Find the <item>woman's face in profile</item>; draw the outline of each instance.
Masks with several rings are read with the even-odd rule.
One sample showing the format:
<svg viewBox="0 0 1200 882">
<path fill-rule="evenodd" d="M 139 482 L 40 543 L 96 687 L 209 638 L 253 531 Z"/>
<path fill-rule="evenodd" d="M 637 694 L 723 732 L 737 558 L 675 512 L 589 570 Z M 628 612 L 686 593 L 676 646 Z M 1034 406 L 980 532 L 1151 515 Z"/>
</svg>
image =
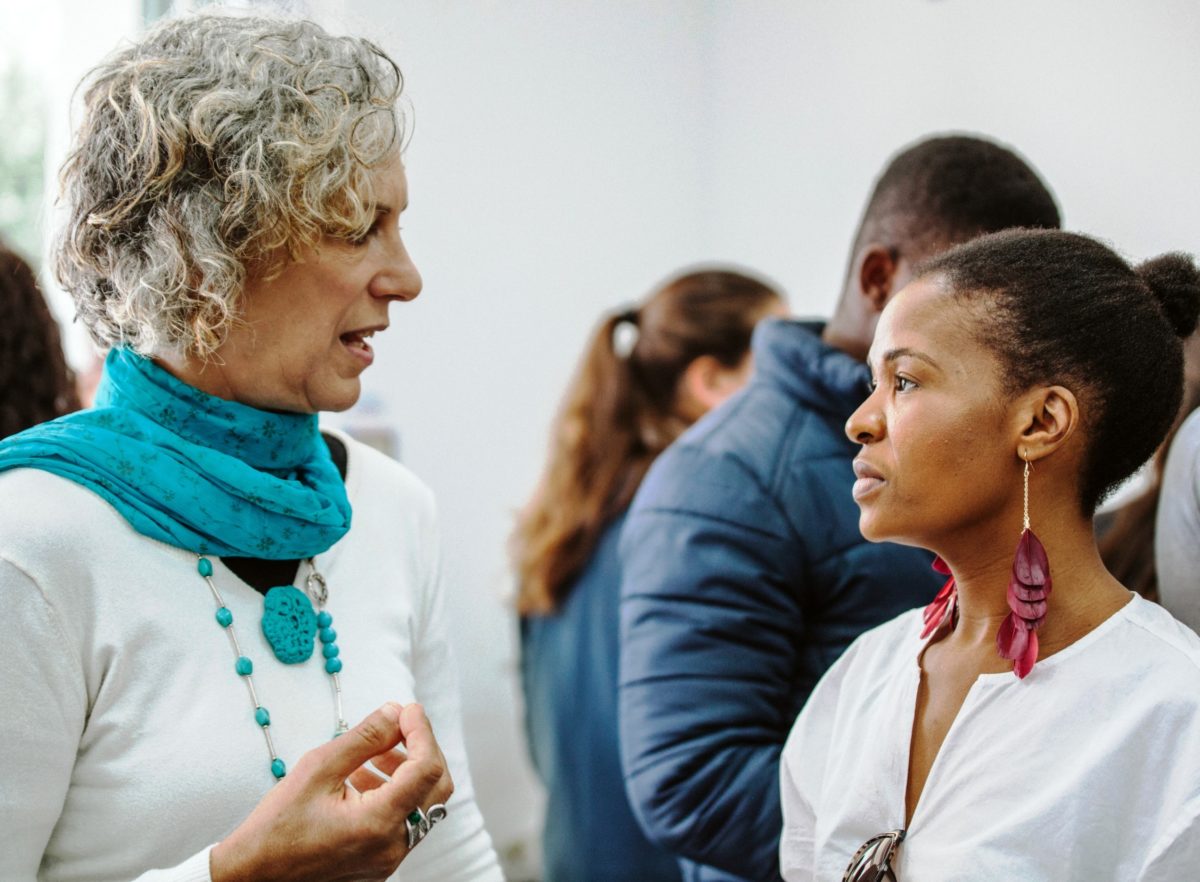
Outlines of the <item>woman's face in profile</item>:
<svg viewBox="0 0 1200 882">
<path fill-rule="evenodd" d="M 371 337 L 387 329 L 391 302 L 412 300 L 421 292 L 422 280 L 401 239 L 400 215 L 408 203 L 406 176 L 398 155 L 372 173 L 378 208 L 374 224 L 365 238 L 355 243 L 327 237 L 317 248 L 307 249 L 272 279 L 249 278 L 243 292 L 241 319 L 204 370 L 217 373 L 203 385 L 215 394 L 262 409 L 299 412 L 340 411 L 354 405 L 360 394 L 360 375 L 374 360 Z"/>
<path fill-rule="evenodd" d="M 882 313 L 868 358 L 875 384 L 873 392 L 845 424 L 848 437 L 864 446 L 855 461 L 854 497 L 860 507 L 860 530 L 871 541 L 891 540 L 933 548 L 946 533 L 982 526 L 1017 492 L 1014 423 L 1002 388 L 999 360 L 977 340 L 975 324 L 985 312 L 965 307 L 946 294 L 937 278 L 920 278 L 899 292 Z"/>
</svg>

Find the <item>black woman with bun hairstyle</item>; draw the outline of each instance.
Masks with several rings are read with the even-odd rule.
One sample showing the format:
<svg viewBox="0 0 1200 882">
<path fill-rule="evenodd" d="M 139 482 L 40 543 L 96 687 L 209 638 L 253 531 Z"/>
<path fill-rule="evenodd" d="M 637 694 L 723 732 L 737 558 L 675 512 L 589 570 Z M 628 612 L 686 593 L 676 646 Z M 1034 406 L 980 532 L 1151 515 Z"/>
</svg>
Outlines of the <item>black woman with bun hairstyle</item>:
<svg viewBox="0 0 1200 882">
<path fill-rule="evenodd" d="M 1200 273 L 1190 256 L 1170 253 L 1132 268 L 1109 248 L 1085 236 L 1056 231 L 1015 230 L 982 237 L 928 262 L 885 309 L 870 351 L 874 391 L 846 423 L 847 436 L 862 446 L 854 465 L 862 534 L 871 541 L 895 541 L 932 550 L 948 582 L 933 603 L 868 632 L 827 672 L 795 724 L 783 755 L 781 867 L 786 880 L 1146 880 L 1194 878 L 1200 856 L 1200 638 L 1158 606 L 1127 590 L 1105 569 L 1093 535 L 1096 505 L 1153 454 L 1174 422 L 1183 389 L 1182 339 L 1194 331 L 1200 309 Z"/>
</svg>

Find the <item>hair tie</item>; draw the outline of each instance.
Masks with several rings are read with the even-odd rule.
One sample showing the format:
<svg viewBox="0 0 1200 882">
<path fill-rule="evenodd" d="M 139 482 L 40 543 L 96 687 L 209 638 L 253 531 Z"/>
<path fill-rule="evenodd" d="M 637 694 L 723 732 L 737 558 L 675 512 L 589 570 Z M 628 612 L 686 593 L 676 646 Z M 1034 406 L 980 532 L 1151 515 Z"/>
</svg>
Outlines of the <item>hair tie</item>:
<svg viewBox="0 0 1200 882">
<path fill-rule="evenodd" d="M 621 359 L 628 359 L 636 345 L 640 335 L 640 312 L 635 308 L 630 308 L 616 315 L 612 331 L 612 338 L 611 342 L 614 353 Z"/>
</svg>

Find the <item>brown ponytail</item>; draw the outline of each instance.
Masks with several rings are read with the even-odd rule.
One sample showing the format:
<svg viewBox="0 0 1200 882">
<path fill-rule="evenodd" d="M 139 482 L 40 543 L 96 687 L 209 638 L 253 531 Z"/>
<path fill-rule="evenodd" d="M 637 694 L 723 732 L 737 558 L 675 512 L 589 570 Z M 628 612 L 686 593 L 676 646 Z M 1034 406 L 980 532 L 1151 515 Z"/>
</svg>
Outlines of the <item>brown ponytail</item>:
<svg viewBox="0 0 1200 882">
<path fill-rule="evenodd" d="M 709 270 L 683 275 L 658 290 L 639 309 L 610 313 L 594 333 L 553 427 L 550 456 L 539 490 L 520 518 L 513 537 L 515 567 L 519 581 L 518 610 L 523 615 L 550 613 L 557 608 L 591 555 L 605 527 L 628 506 L 654 459 L 688 426 L 676 408 L 677 389 L 685 368 L 697 357 L 711 355 L 730 368 L 738 365 L 747 353 L 754 325 L 782 298 L 764 283 L 735 272 Z M 618 347 L 617 336 L 623 332 L 636 337 L 631 347 Z"/>
</svg>

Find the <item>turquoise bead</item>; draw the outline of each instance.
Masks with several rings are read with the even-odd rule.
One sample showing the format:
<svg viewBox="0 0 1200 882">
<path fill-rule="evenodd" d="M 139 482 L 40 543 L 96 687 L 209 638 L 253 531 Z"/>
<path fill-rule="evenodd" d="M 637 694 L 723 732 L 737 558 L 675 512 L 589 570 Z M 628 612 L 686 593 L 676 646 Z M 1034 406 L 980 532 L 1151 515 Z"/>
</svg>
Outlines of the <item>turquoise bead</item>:
<svg viewBox="0 0 1200 882">
<path fill-rule="evenodd" d="M 330 644 L 335 642 L 337 637 L 336 631 L 330 627 L 320 629 L 319 636 L 320 641 L 324 644 Z"/>
<path fill-rule="evenodd" d="M 252 674 L 253 666 L 252 662 L 247 656 L 241 656 L 237 659 L 235 667 L 238 674 L 242 676 L 248 676 Z"/>
<path fill-rule="evenodd" d="M 327 672 L 332 675 L 341 671 L 343 666 L 342 661 L 337 658 L 329 658 L 324 665 Z"/>
<path fill-rule="evenodd" d="M 325 611 L 321 611 L 317 617 L 317 624 L 319 628 L 327 628 L 331 626 L 333 620 L 331 615 Z"/>
<path fill-rule="evenodd" d="M 323 654 L 326 659 L 336 658 L 339 655 L 340 651 L 337 645 L 333 643 L 323 645 Z"/>
<path fill-rule="evenodd" d="M 216 612 L 216 619 L 222 627 L 227 628 L 233 623 L 233 616 L 230 610 L 225 607 L 221 607 Z"/>
<path fill-rule="evenodd" d="M 271 771 L 276 779 L 282 779 L 286 774 L 286 766 L 283 760 L 279 758 L 274 758 L 271 764 Z"/>
<path fill-rule="evenodd" d="M 203 577 L 210 577 L 213 572 L 212 563 L 206 558 L 203 557 L 199 558 L 197 567 L 199 574 Z"/>
<path fill-rule="evenodd" d="M 258 724 L 263 727 L 270 725 L 270 715 L 266 708 L 260 706 L 255 709 L 255 719 Z"/>
</svg>

